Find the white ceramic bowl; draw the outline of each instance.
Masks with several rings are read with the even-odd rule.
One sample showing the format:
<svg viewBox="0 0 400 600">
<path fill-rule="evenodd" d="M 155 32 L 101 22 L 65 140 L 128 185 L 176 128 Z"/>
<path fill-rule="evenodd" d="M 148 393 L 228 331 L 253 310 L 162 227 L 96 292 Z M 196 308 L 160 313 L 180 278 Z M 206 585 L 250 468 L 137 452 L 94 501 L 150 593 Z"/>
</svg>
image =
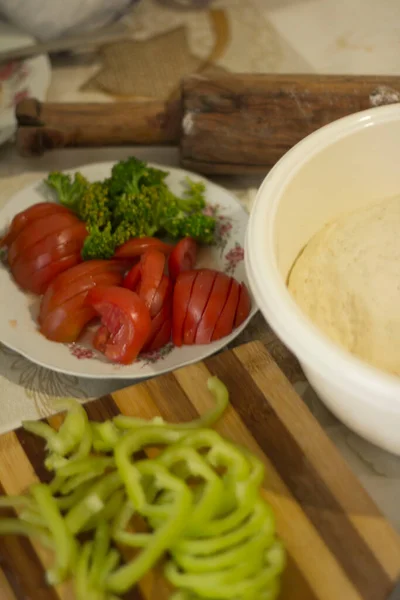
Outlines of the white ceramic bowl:
<svg viewBox="0 0 400 600">
<path fill-rule="evenodd" d="M 287 153 L 269 173 L 258 192 L 248 225 L 245 257 L 250 284 L 260 310 L 276 333 L 299 360 L 309 381 L 329 409 L 349 427 L 373 443 L 400 456 L 400 379 L 373 368 L 340 348 L 316 328 L 293 300 L 286 286 L 289 270 L 301 250 L 315 233 L 331 220 L 348 211 L 400 193 L 400 104 L 372 109 L 346 117 L 320 129 L 306 138 Z"/>
</svg>

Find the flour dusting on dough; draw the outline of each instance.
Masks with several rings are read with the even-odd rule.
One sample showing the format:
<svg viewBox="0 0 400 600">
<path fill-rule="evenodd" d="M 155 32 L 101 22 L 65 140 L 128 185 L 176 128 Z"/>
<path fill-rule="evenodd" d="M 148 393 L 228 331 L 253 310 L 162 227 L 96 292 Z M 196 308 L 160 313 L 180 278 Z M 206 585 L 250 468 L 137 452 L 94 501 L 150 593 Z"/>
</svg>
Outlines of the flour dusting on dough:
<svg viewBox="0 0 400 600">
<path fill-rule="evenodd" d="M 342 217 L 327 225 L 311 239 L 293 266 L 288 283 L 291 294 L 304 312 L 328 337 L 355 355 L 380 369 L 400 376 L 400 196 L 368 206 Z"/>
</svg>

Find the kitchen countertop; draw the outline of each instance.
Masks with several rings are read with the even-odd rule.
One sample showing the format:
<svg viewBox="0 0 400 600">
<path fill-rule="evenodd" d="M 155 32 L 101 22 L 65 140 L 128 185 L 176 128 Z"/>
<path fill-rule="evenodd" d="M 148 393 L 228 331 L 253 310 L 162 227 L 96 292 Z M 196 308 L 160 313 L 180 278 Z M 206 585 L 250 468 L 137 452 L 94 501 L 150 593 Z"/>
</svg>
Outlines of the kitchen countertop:
<svg viewBox="0 0 400 600">
<path fill-rule="evenodd" d="M 215 62 L 219 68 L 233 71 L 397 74 L 400 70 L 398 57 L 400 5 L 396 0 L 382 0 L 379 4 L 364 0 L 250 0 L 245 4 L 240 0 L 219 0 L 213 6 L 227 12 L 232 36 L 224 51 Z M 235 345 L 254 339 L 262 340 L 368 491 L 395 527 L 400 531 L 400 459 L 373 446 L 346 428 L 324 406 L 307 383 L 297 362 L 277 339 L 259 313 L 236 341 Z M 31 418 L 50 411 L 51 398 L 68 394 L 80 398 L 97 397 L 128 383 L 85 380 L 53 373 L 37 366 L 0 345 L 0 393 L 3 405 L 0 415 L 0 425 L 6 423 L 10 414 L 24 418 Z M 86 163 L 116 160 L 133 153 L 131 148 L 62 151 L 48 155 L 39 160 L 26 160 L 17 156 L 12 144 L 0 147 L 0 207 L 18 190 L 53 169 L 73 168 Z M 156 8 L 153 0 L 143 0 L 134 16 L 137 39 L 145 39 L 183 24 L 187 29 L 190 48 L 193 53 L 202 57 L 210 42 L 206 16 L 174 11 L 163 6 Z M 90 100 L 111 101 L 110 97 L 99 91 L 82 92 L 82 86 L 99 68 L 98 60 L 86 56 L 79 59 L 63 59 L 55 63 L 48 98 L 54 101 Z M 249 210 L 261 177 L 243 178 L 219 178 L 218 182 L 233 190 Z M 173 166 L 179 162 L 176 148 L 142 148 L 133 152 L 142 158 Z"/>
</svg>

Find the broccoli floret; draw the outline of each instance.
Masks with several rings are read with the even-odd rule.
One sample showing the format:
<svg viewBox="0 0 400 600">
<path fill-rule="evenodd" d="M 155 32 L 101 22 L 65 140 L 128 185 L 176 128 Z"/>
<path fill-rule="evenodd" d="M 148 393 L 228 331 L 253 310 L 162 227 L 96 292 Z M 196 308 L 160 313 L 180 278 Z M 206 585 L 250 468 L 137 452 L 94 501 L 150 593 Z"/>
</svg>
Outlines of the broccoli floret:
<svg viewBox="0 0 400 600">
<path fill-rule="evenodd" d="M 191 237 L 200 243 L 209 244 L 213 243 L 216 223 L 215 218 L 199 213 L 194 213 L 189 216 L 182 212 L 173 218 L 164 222 L 164 229 L 170 236 L 174 238 Z"/>
<path fill-rule="evenodd" d="M 125 192 L 132 194 L 139 194 L 142 185 L 153 186 L 161 184 L 168 174 L 163 171 L 149 167 L 143 162 L 133 157 L 131 157 L 124 161 L 121 161 L 115 165 L 112 170 L 111 177 L 109 181 L 109 191 L 112 198 L 117 197 Z"/>
<path fill-rule="evenodd" d="M 117 226 L 115 230 L 113 235 L 115 244 L 115 249 L 122 245 L 126 242 L 133 238 L 138 237 L 142 237 L 146 235 L 136 228 L 136 226 L 127 222 L 123 222 Z"/>
<path fill-rule="evenodd" d="M 107 184 L 100 182 L 97 182 L 89 184 L 80 201 L 78 212 L 78 216 L 90 226 L 96 226 L 101 229 L 107 225 L 111 220 L 112 213 L 111 210 Z"/>
<path fill-rule="evenodd" d="M 197 211 L 202 211 L 206 207 L 205 192 L 205 184 L 202 182 L 196 182 L 192 180 L 187 176 L 184 181 L 186 188 L 184 192 L 184 198 L 180 201 L 181 209 L 183 210 L 196 212 Z"/>
<path fill-rule="evenodd" d="M 89 234 L 84 243 L 81 254 L 84 260 L 99 259 L 110 259 L 114 254 L 116 246 L 114 236 L 112 232 L 111 223 L 108 223 L 105 228 L 101 230 L 96 224 L 88 227 Z"/>
<path fill-rule="evenodd" d="M 58 172 L 51 172 L 45 181 L 48 186 L 55 190 L 58 202 L 78 214 L 79 212 L 79 206 L 83 195 L 88 188 L 89 184 L 85 177 L 78 172 L 72 177 L 71 175 Z"/>
<path fill-rule="evenodd" d="M 187 177 L 184 182 L 185 188 L 182 197 L 176 196 L 169 188 L 165 182 L 168 173 L 149 166 L 144 162 L 132 157 L 113 165 L 111 176 L 103 181 L 89 183 L 79 172 L 72 176 L 56 172 L 50 173 L 46 181 L 47 185 L 56 191 L 59 202 L 74 211 L 78 217 L 86 223 L 89 234 L 84 243 L 82 254 L 84 260 L 99 258 L 107 259 L 113 256 L 116 248 L 134 237 L 152 236 L 160 234 L 167 234 L 176 239 L 189 236 L 201 243 L 209 244 L 214 241 L 215 219 L 202 213 L 206 206 L 205 195 L 205 186 L 203 182 L 195 182 Z"/>
</svg>

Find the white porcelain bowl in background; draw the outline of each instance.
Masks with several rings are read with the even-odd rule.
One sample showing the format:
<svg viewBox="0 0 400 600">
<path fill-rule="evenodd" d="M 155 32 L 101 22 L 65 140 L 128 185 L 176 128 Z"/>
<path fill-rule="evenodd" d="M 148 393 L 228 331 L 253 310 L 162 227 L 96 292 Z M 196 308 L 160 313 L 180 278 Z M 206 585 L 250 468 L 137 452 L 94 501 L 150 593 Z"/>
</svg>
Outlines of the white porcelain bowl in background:
<svg viewBox="0 0 400 600">
<path fill-rule="evenodd" d="M 258 192 L 250 217 L 246 239 L 246 267 L 251 287 L 261 312 L 279 337 L 298 358 L 309 381 L 328 408 L 349 427 L 370 441 L 400 456 L 400 378 L 387 374 L 370 366 L 339 347 L 318 330 L 296 304 L 289 293 L 286 284 L 288 273 L 298 254 L 314 234 L 328 222 L 340 215 L 386 197 L 400 194 L 400 104 L 373 109 L 348 116 L 320 129 L 303 140 L 287 153 L 269 173 Z"/>
</svg>

